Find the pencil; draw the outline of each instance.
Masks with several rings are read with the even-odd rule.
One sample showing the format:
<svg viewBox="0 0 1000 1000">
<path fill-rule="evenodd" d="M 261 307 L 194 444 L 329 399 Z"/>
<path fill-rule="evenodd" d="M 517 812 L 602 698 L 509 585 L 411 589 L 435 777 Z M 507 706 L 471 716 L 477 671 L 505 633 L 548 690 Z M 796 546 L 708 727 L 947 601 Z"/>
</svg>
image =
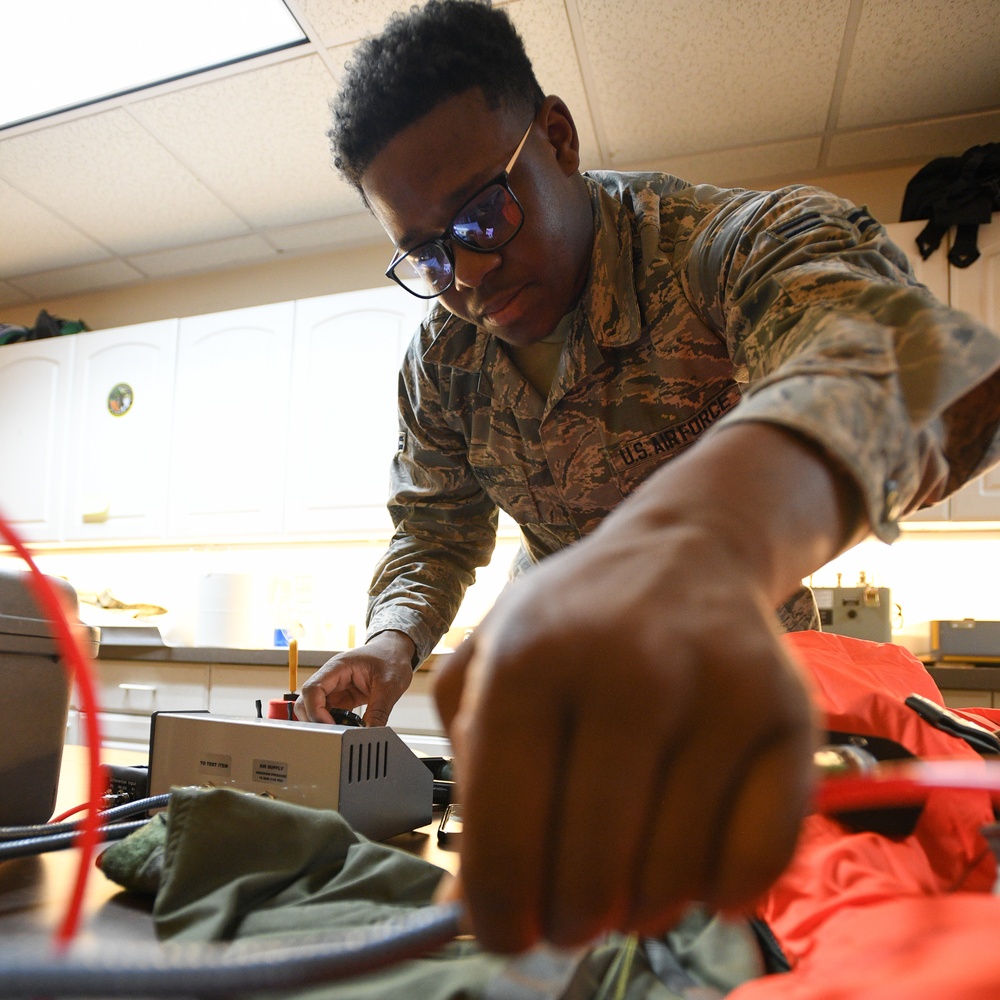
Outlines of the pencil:
<svg viewBox="0 0 1000 1000">
<path fill-rule="evenodd" d="M 297 639 L 290 638 L 288 644 L 289 687 L 289 692 L 294 694 L 297 689 L 298 649 Z"/>
</svg>

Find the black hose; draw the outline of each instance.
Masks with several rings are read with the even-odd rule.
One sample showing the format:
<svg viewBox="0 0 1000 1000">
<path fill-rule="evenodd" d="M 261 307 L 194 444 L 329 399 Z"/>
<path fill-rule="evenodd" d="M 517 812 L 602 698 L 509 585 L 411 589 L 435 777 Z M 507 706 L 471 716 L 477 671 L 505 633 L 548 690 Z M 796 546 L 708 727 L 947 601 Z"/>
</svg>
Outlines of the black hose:
<svg viewBox="0 0 1000 1000">
<path fill-rule="evenodd" d="M 40 835 L 18 840 L 7 841 L 0 843 L 0 861 L 50 852 L 69 848 L 76 845 L 79 834 L 77 828 L 62 832 L 46 835 Z M 143 819 L 127 823 L 116 823 L 99 827 L 98 834 L 100 840 L 105 842 L 123 839 L 129 834 L 146 825 L 148 820 Z"/>
<path fill-rule="evenodd" d="M 437 949 L 461 933 L 459 903 L 428 906 L 378 924 L 337 932 L 259 937 L 228 943 L 130 944 L 127 949 L 90 945 L 65 950 L 26 945 L 0 951 L 0 998 L 158 996 L 208 996 L 285 990 L 316 982 L 341 979 L 390 966 Z"/>
<path fill-rule="evenodd" d="M 70 831 L 77 832 L 83 822 L 82 818 L 58 823 L 49 823 L 18 826 L 0 827 L 0 842 L 52 835 Z M 125 817 L 167 806 L 170 797 L 168 793 L 128 802 L 99 812 L 97 817 L 104 822 L 114 822 Z"/>
</svg>

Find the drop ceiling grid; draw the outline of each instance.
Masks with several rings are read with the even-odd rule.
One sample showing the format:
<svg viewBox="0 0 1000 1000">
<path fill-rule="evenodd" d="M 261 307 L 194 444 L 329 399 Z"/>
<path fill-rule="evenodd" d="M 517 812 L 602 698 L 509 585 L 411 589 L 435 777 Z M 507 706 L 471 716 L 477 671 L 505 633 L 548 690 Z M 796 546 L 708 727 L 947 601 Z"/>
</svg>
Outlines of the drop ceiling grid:
<svg viewBox="0 0 1000 1000">
<path fill-rule="evenodd" d="M 7 238 L 0 240 L 0 274 L 8 277 L 62 266 L 92 262 L 109 256 L 107 250 L 85 236 L 72 226 L 11 186 L 0 180 L 0 219 Z"/>
<path fill-rule="evenodd" d="M 325 45 L 329 47 L 342 45 L 381 31 L 393 11 L 408 9 L 409 4 L 403 0 L 341 0 L 297 0 L 297 4 L 305 17 L 316 30 Z"/>
<path fill-rule="evenodd" d="M 0 307 L 12 307 L 24 305 L 30 302 L 32 297 L 25 292 L 1 280 L 0 281 Z"/>
<path fill-rule="evenodd" d="M 1000 105 L 1000 4 L 995 0 L 951 0 L 947 3 L 915 3 L 911 0 L 865 0 L 838 124 L 842 128 L 906 121 Z"/>
<path fill-rule="evenodd" d="M 761 178 L 778 177 L 785 178 L 792 177 L 805 178 L 815 171 L 820 154 L 821 142 L 819 137 L 684 156 L 668 156 L 662 159 L 634 165 L 635 170 L 662 170 L 695 184 L 700 183 L 736 187 L 759 186 Z"/>
<path fill-rule="evenodd" d="M 615 167 L 662 157 L 803 137 L 821 132 L 825 125 L 850 0 L 820 0 L 791 4 L 769 0 L 673 0 L 668 5 L 649 0 L 578 0 L 589 56 L 598 85 L 598 96 Z"/>
<path fill-rule="evenodd" d="M 349 214 L 295 226 L 277 227 L 267 230 L 268 241 L 279 250 L 292 251 L 313 248 L 327 248 L 377 244 L 381 241 L 390 246 L 385 232 L 369 211 L 358 203 L 356 207 L 362 209 Z"/>
<path fill-rule="evenodd" d="M 325 131 L 328 126 L 328 101 L 336 86 L 319 57 L 312 55 L 225 78 L 202 87 L 192 87 L 131 105 L 130 112 L 202 182 L 241 217 L 256 227 L 310 221 L 329 208 L 339 182 L 331 166 Z"/>
<path fill-rule="evenodd" d="M 871 164 L 907 161 L 922 162 L 941 156 L 958 155 L 973 145 L 997 141 L 1000 136 L 1000 110 L 973 115 L 959 116 L 948 119 L 902 125 L 895 125 L 880 129 L 852 131 L 835 136 L 830 145 L 828 164 L 834 169 L 851 167 L 859 163 Z"/>
<path fill-rule="evenodd" d="M 248 227 L 212 194 L 123 109 L 117 109 L 4 140 L 0 148 L 0 175 L 60 216 L 73 221 L 84 233 L 116 253 L 125 254 L 238 234 Z"/>
<path fill-rule="evenodd" d="M 255 232 L 229 239 L 159 251 L 153 254 L 135 255 L 129 258 L 130 263 L 148 276 L 156 278 L 193 273 L 219 267 L 230 266 L 273 259 L 276 255 L 275 249 Z"/>
<path fill-rule="evenodd" d="M 587 92 L 577 59 L 575 44 L 563 0 L 515 0 L 505 6 L 512 22 L 523 40 L 543 93 L 557 95 L 563 99 L 572 115 L 580 137 L 582 169 L 596 168 L 607 165 L 602 163 L 593 120 L 590 111 L 590 104 L 594 96 Z"/>
<path fill-rule="evenodd" d="M 113 258 L 79 266 L 13 278 L 9 283 L 38 299 L 48 296 L 59 296 L 97 289 L 137 283 L 143 279 L 143 275 L 120 259 Z"/>
</svg>

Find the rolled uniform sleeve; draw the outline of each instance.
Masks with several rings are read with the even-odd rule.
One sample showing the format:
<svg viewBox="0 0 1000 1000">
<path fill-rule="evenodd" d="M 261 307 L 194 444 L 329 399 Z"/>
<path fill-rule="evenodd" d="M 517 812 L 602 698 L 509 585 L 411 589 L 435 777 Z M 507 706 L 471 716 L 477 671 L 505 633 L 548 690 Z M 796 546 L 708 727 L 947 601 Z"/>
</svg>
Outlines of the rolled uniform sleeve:
<svg viewBox="0 0 1000 1000">
<path fill-rule="evenodd" d="M 885 542 L 897 537 L 899 516 L 941 498 L 997 459 L 1000 410 L 996 381 L 981 396 L 985 406 L 967 406 L 970 395 L 1000 368 L 1000 337 L 971 317 L 944 306 L 915 279 L 906 258 L 869 213 L 816 188 L 792 188 L 770 193 L 725 191 L 695 186 L 688 192 L 689 233 L 674 246 L 674 259 L 690 301 L 706 323 L 725 337 L 745 399 L 716 424 L 712 432 L 738 421 L 763 421 L 781 425 L 815 443 L 855 480 L 873 530 Z"/>
<path fill-rule="evenodd" d="M 465 438 L 449 424 L 446 409 L 441 403 L 442 385 L 421 359 L 422 346 L 430 335 L 426 330 L 410 344 L 399 378 L 400 437 L 392 464 L 389 509 L 396 530 L 388 548 L 377 565 L 369 591 L 367 637 L 391 629 L 406 633 L 415 644 L 414 668 L 428 656 L 457 613 L 468 586 L 474 582 L 476 568 L 488 564 L 496 542 L 497 507 L 484 492 L 467 464 Z"/>
</svg>

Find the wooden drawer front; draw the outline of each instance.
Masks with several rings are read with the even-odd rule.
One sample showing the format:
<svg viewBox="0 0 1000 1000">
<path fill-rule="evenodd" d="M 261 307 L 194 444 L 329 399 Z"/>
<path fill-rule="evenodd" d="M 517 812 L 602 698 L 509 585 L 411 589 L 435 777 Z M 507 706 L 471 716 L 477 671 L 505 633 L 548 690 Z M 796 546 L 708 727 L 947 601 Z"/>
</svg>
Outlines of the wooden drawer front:
<svg viewBox="0 0 1000 1000">
<path fill-rule="evenodd" d="M 95 664 L 97 675 L 99 709 L 104 711 L 148 715 L 156 711 L 204 710 L 208 708 L 209 668 L 207 664 L 158 664 L 121 661 L 97 660 Z M 75 688 L 71 699 L 73 707 L 79 708 L 79 695 Z"/>
<path fill-rule="evenodd" d="M 282 697 L 287 690 L 289 675 L 287 667 L 272 667 L 213 664 L 211 670 L 211 685 L 207 707 L 212 714 L 248 718 L 256 716 L 255 700 L 262 701 L 262 714 L 267 717 L 268 700 Z M 300 682 L 308 678 L 310 670 L 300 670 L 299 675 Z"/>
<path fill-rule="evenodd" d="M 115 748 L 147 750 L 149 741 L 150 718 L 144 715 L 98 712 L 98 718 L 101 734 L 101 747 L 106 748 Z M 87 745 L 86 718 L 84 713 L 71 712 L 66 742 L 73 744 Z"/>
</svg>

